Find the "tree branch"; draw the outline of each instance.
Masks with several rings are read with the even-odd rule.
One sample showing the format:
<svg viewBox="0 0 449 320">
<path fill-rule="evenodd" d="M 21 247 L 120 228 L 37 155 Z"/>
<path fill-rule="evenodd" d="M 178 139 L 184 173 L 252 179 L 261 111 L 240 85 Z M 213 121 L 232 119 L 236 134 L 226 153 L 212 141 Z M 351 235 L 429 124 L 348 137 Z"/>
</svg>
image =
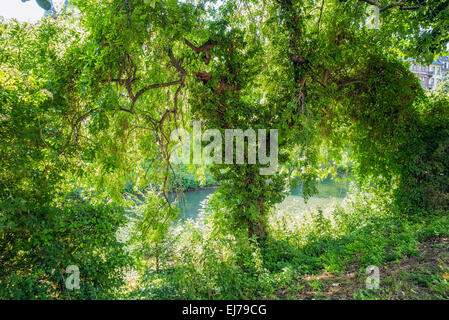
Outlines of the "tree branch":
<svg viewBox="0 0 449 320">
<path fill-rule="evenodd" d="M 406 7 L 407 3 L 403 1 L 404 2 L 399 2 L 393 3 L 388 5 L 383 8 L 379 9 L 379 12 L 382 12 L 394 7 L 400 7 L 400 10 L 415 10 L 419 9 L 422 5 L 424 5 L 426 1 L 424 1 L 414 6 L 412 6 Z"/>
<path fill-rule="evenodd" d="M 416 5 L 409 6 L 407 7 L 408 4 L 407 1 L 401 1 L 393 3 L 390 4 L 382 8 L 379 8 L 379 12 L 382 12 L 395 7 L 399 7 L 401 11 L 402 10 L 414 10 L 418 9 L 427 2 L 425 0 Z M 377 1 L 373 0 L 360 0 L 358 1 L 363 2 L 379 7 L 379 3 Z"/>
<path fill-rule="evenodd" d="M 203 52 L 205 53 L 205 57 L 203 58 L 206 65 L 208 65 L 211 59 L 211 57 L 210 50 L 215 47 L 220 46 L 222 46 L 222 44 L 215 44 L 207 43 L 200 47 L 197 47 L 191 43 L 191 42 L 186 39 L 184 39 L 185 42 L 187 46 L 191 48 L 196 54 Z"/>
<path fill-rule="evenodd" d="M 168 55 L 172 64 L 178 72 L 180 77 L 179 80 L 149 85 L 141 89 L 135 94 L 133 93 L 132 83 L 137 80 L 136 75 L 137 68 L 134 65 L 131 59 L 128 54 L 128 60 L 133 69 L 132 74 L 128 72 L 129 77 L 126 79 L 120 79 L 122 78 L 108 80 L 112 82 L 117 82 L 122 85 L 125 85 L 125 87 L 131 100 L 131 105 L 129 109 L 121 107 L 119 109 L 130 113 L 134 113 L 134 106 L 137 101 L 143 94 L 149 90 L 159 88 L 167 87 L 176 85 L 180 85 L 175 95 L 175 108 L 177 108 L 177 99 L 180 92 L 184 85 L 187 74 L 186 70 L 185 70 L 175 58 L 173 54 L 171 47 L 168 51 Z M 126 68 L 126 59 L 123 67 Z"/>
</svg>

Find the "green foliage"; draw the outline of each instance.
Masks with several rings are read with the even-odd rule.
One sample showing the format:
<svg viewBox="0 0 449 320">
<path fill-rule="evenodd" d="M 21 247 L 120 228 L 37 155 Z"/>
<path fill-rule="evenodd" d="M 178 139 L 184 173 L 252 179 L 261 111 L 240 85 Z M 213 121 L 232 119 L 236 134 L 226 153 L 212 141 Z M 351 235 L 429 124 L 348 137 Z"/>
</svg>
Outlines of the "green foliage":
<svg viewBox="0 0 449 320">
<path fill-rule="evenodd" d="M 5 299 L 86 299 L 115 297 L 123 282 L 123 269 L 131 263 L 131 259 L 124 250 L 124 244 L 118 242 L 114 234 L 125 222 L 123 210 L 115 204 L 106 204 L 103 197 L 65 197 L 73 187 L 72 173 L 76 170 L 76 152 L 71 141 L 76 134 L 76 126 L 67 128 L 66 124 L 75 118 L 66 115 L 73 112 L 65 89 L 73 79 L 66 72 L 71 66 L 60 66 L 58 56 L 65 47 L 54 44 L 61 38 L 70 38 L 71 31 L 44 21 L 39 25 L 31 27 L 36 33 L 29 33 L 26 26 L 13 23 L 0 25 L 2 42 L 0 76 L 0 127 L 1 160 L 0 181 L 0 266 L 2 276 L 0 280 L 0 298 Z M 68 265 L 77 265 L 80 270 L 80 290 L 70 292 L 65 288 L 64 274 Z M 16 54 L 18 47 L 21 54 Z"/>
<path fill-rule="evenodd" d="M 363 274 L 368 265 L 380 266 L 391 261 L 398 261 L 402 258 L 416 255 L 418 251 L 418 242 L 437 236 L 448 236 L 448 217 L 428 217 L 419 221 L 410 220 L 391 210 L 391 195 L 385 194 L 377 196 L 370 195 L 365 192 L 358 191 L 351 195 L 340 205 L 315 212 L 297 212 L 292 217 L 285 211 L 277 211 L 270 219 L 270 237 L 262 247 L 247 239 L 245 229 L 236 233 L 234 227 L 223 221 L 228 214 L 226 209 L 219 207 L 219 192 L 209 202 L 208 207 L 214 207 L 213 211 L 205 211 L 197 222 L 192 221 L 170 228 L 168 235 L 162 242 L 168 250 L 164 256 L 166 268 L 159 270 L 154 270 L 154 262 L 150 262 L 141 274 L 138 289 L 130 292 L 129 297 L 135 299 L 253 299 L 275 298 L 281 289 L 300 290 L 301 286 L 298 281 L 306 276 L 326 272 L 338 274 L 354 266 Z M 318 281 L 315 286 L 319 287 L 324 284 Z"/>
<path fill-rule="evenodd" d="M 180 165 L 174 168 L 174 174 L 170 178 L 170 186 L 177 190 L 187 191 L 193 189 L 195 189 L 206 186 L 213 186 L 218 184 L 207 166 L 205 170 L 199 166 L 192 168 L 183 164 L 178 164 Z M 204 170 L 204 174 L 197 173 L 202 170 Z"/>
<path fill-rule="evenodd" d="M 131 298 L 144 299 L 189 299 L 222 298 L 229 299 L 242 298 L 249 299 L 262 291 L 274 289 L 273 285 L 261 265 L 261 252 L 256 243 L 248 240 L 246 231 L 242 230 L 235 236 L 229 234 L 229 226 L 225 223 L 220 223 L 215 214 L 224 210 L 218 210 L 208 214 L 204 212 L 203 218 L 196 222 L 190 221 L 182 225 L 172 226 L 168 235 L 159 246 L 166 248 L 163 265 L 167 266 L 162 270 L 156 269 L 154 263 L 149 263 L 141 276 L 139 288 L 129 294 Z M 212 222 L 217 220 L 217 224 Z"/>
<path fill-rule="evenodd" d="M 22 199 L 13 199 L 0 202 L 0 220 L 2 227 L 0 231 L 0 249 L 2 253 L 0 260 L 0 271 L 2 275 L 0 282 L 0 298 L 5 299 L 101 299 L 117 297 L 118 290 L 123 284 L 123 271 L 131 262 L 130 256 L 126 254 L 124 244 L 117 241 L 116 232 L 125 222 L 123 210 L 112 205 L 92 204 L 86 199 L 67 200 L 59 207 L 38 207 Z M 66 268 L 70 265 L 77 265 L 80 270 L 80 290 L 68 291 L 65 286 Z"/>
<path fill-rule="evenodd" d="M 404 212 L 408 212 L 423 215 L 436 212 L 442 213 L 446 212 L 449 207 L 448 197 L 449 193 L 448 185 L 448 181 L 449 168 L 447 163 L 447 159 L 449 155 L 449 139 L 448 96 L 437 95 L 432 97 L 430 101 L 422 106 L 420 112 L 420 120 L 419 124 L 412 135 L 406 140 L 401 150 L 401 154 L 402 158 L 400 170 L 400 179 L 397 191 L 398 204 Z"/>
<path fill-rule="evenodd" d="M 292 285 L 299 275 L 323 271 L 341 271 L 349 264 L 378 264 L 416 253 L 417 241 L 427 236 L 447 234 L 449 125 L 447 93 L 431 96 L 425 94 L 401 57 L 428 60 L 446 51 L 448 16 L 447 1 L 409 1 L 389 6 L 390 1 L 382 0 L 381 29 L 373 30 L 365 26 L 367 1 L 327 1 L 302 0 L 268 1 L 210 1 L 74 0 L 70 2 L 82 15 L 67 12 L 57 19 L 43 19 L 35 24 L 1 21 L 0 25 L 0 298 L 69 298 L 61 277 L 66 265 L 80 265 L 82 290 L 70 293 L 70 298 L 110 298 L 121 294 L 124 267 L 132 264 L 141 274 L 141 290 L 130 291 L 131 298 L 272 298 L 278 288 Z M 201 120 L 203 129 L 279 129 L 279 166 L 273 176 L 260 175 L 261 163 L 173 168 L 171 154 L 175 142 L 169 139 L 172 130 L 191 124 L 194 119 Z M 343 158 L 362 185 L 372 186 L 333 211 L 320 210 L 300 216 L 281 215 L 275 206 L 287 196 L 290 185 L 301 181 L 305 200 L 317 192 L 317 182 L 334 173 Z M 201 183 L 221 184 L 200 221 L 172 227 L 177 212 L 164 197 L 169 190 L 194 188 Z M 127 245 L 116 240 L 116 233 L 125 232 Z M 50 1 L 36 1 L 45 10 L 51 9 Z M 323 285 L 314 282 L 313 287 L 320 291 Z M 84 190 L 85 195 L 78 195 L 72 190 Z M 414 221 L 407 214 L 415 212 Z"/>
<path fill-rule="evenodd" d="M 167 249 L 162 243 L 174 218 L 178 216 L 179 210 L 167 204 L 164 198 L 155 191 L 149 191 L 145 193 L 138 193 L 131 197 L 132 205 L 128 208 L 129 212 L 128 217 L 128 225 L 125 229 L 125 237 L 128 237 L 127 242 L 129 249 L 133 256 L 137 258 L 137 265 L 142 261 L 147 261 L 148 259 L 155 258 L 156 269 L 159 270 L 161 258 Z"/>
</svg>

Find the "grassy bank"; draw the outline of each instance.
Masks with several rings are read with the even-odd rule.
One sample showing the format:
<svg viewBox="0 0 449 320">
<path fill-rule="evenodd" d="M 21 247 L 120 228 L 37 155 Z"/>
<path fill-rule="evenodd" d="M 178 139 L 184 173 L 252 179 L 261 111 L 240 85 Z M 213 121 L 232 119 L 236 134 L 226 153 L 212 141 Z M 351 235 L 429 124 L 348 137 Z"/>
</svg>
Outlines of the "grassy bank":
<svg viewBox="0 0 449 320">
<path fill-rule="evenodd" d="M 231 237 L 231 228 L 237 228 L 226 224 L 226 210 L 219 207 L 219 193 L 209 203 L 216 209 L 212 212 L 203 211 L 198 221 L 190 221 L 172 228 L 167 236 L 154 246 L 155 250 L 148 253 L 141 267 L 133 271 L 133 280 L 128 283 L 127 297 L 135 299 L 381 299 L 449 299 L 448 257 L 449 217 L 436 213 L 420 219 L 404 216 L 393 210 L 385 195 L 377 197 L 366 193 L 354 192 L 343 201 L 324 209 L 298 210 L 291 208 L 278 208 L 270 219 L 271 236 L 261 248 L 246 239 L 244 231 Z M 365 284 L 367 276 L 365 269 L 372 264 L 380 269 L 380 286 L 378 290 L 367 290 Z"/>
</svg>

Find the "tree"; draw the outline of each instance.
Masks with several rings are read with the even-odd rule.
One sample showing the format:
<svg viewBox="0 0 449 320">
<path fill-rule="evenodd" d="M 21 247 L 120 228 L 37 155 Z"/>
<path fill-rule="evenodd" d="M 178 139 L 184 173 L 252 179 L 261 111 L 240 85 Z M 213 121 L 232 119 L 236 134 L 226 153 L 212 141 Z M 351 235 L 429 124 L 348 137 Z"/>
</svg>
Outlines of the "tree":
<svg viewBox="0 0 449 320">
<path fill-rule="evenodd" d="M 124 249 L 125 244 L 116 241 L 115 232 L 126 223 L 122 207 L 109 203 L 100 197 L 93 199 L 92 194 L 80 192 L 73 184 L 70 174 L 77 165 L 79 153 L 75 147 L 81 119 L 72 109 L 79 101 L 73 91 L 73 69 L 78 62 L 63 57 L 70 41 L 77 41 L 77 36 L 73 29 L 56 25 L 49 19 L 35 26 L 20 25 L 15 22 L 0 24 L 2 48 L 0 52 L 0 124 L 1 128 L 0 177 L 0 293 L 1 299 L 95 298 L 106 298 L 114 296 L 123 283 L 122 271 L 132 261 Z M 65 270 L 70 265 L 79 266 L 82 285 L 80 291 L 70 292 L 65 286 Z M 60 45 L 65 42 L 67 46 Z"/>
<path fill-rule="evenodd" d="M 204 128 L 277 129 L 279 133 L 279 169 L 273 176 L 260 175 L 261 164 L 214 164 L 211 168 L 221 185 L 220 192 L 228 213 L 228 223 L 261 245 L 268 236 L 267 219 L 274 205 L 282 200 L 291 181 L 299 178 L 305 185 L 305 197 L 314 193 L 317 179 L 326 172 L 321 165 L 320 149 L 325 145 L 336 159 L 340 151 L 350 145 L 361 177 L 388 187 L 420 184 L 422 171 L 411 184 L 405 179 L 413 163 L 407 160 L 412 142 L 433 140 L 424 133 L 429 122 L 424 111 L 445 103 L 432 104 L 399 56 L 426 59 L 445 50 L 447 7 L 436 1 L 344 1 L 332 0 L 226 1 L 220 6 L 214 1 L 73 0 L 82 15 L 52 21 L 45 19 L 37 25 L 2 24 L 1 75 L 2 166 L 0 178 L 2 265 L 9 269 L 8 283 L 15 283 L 14 272 L 27 276 L 40 293 L 42 282 L 57 288 L 59 277 L 47 275 L 54 266 L 73 257 L 77 249 L 82 252 L 73 262 L 89 264 L 93 270 L 104 258 L 95 248 L 105 246 L 114 263 L 102 273 L 89 272 L 86 281 L 94 286 L 103 278 L 118 280 L 101 294 L 110 294 L 119 283 L 117 273 L 128 261 L 122 246 L 114 241 L 115 231 L 124 223 L 122 210 L 109 203 L 124 204 L 123 186 L 131 178 L 138 188 L 151 182 L 162 186 L 162 196 L 166 196 L 175 167 L 171 161 L 175 141 L 170 141 L 170 132 L 199 118 Z M 382 24 L 379 30 L 366 27 L 366 8 L 370 5 L 379 6 Z M 432 145 L 438 159 L 445 159 L 445 136 Z M 73 196 L 72 186 L 94 191 L 86 196 Z M 30 273 L 26 267 L 30 260 L 42 272 Z M 448 194 L 443 183 L 438 183 L 438 194 Z M 65 249 L 56 252 L 49 249 L 56 243 Z M 60 287 L 51 294 L 61 297 L 65 291 Z M 446 174 L 436 162 L 434 172 Z M 162 206 L 155 200 L 150 213 Z M 157 233 L 165 230 L 157 218 Z M 72 227 L 69 219 L 78 219 L 79 225 Z M 88 245 L 83 245 L 79 235 L 85 235 Z M 440 126 L 431 129 L 447 128 L 443 117 Z M 47 266 L 41 256 L 53 263 Z M 139 227 L 146 231 L 147 221 Z M 163 206 L 169 217 L 172 211 Z"/>
<path fill-rule="evenodd" d="M 279 129 L 280 168 L 301 158 L 303 170 L 299 176 L 312 194 L 319 171 L 319 147 L 325 140 L 337 149 L 349 141 L 355 146 L 360 165 L 360 172 L 369 175 L 388 174 L 387 168 L 397 152 L 401 139 L 413 128 L 416 102 L 422 97 L 421 88 L 397 56 L 421 57 L 442 50 L 446 36 L 432 31 L 430 39 L 417 50 L 406 39 L 415 38 L 425 30 L 444 28 L 445 8 L 432 2 L 314 1 L 310 0 L 269 2 L 261 1 L 226 2 L 218 9 L 207 5 L 215 2 L 181 3 L 174 1 L 127 1 L 117 0 L 94 5 L 92 1 L 73 1 L 84 14 L 81 22 L 89 36 L 84 43 L 82 76 L 83 96 L 94 102 L 88 109 L 79 110 L 80 116 L 114 123 L 106 130 L 98 126 L 80 127 L 81 136 L 95 136 L 97 141 L 92 143 L 88 170 L 103 167 L 117 183 L 109 184 L 117 196 L 126 176 L 132 171 L 141 170 L 139 160 L 150 152 L 157 154 L 153 146 L 158 145 L 160 157 L 165 163 L 163 171 L 150 178 L 164 183 L 165 189 L 171 170 L 169 132 L 177 127 L 190 113 L 204 121 L 204 127 L 223 129 L 235 126 L 244 129 L 266 127 Z M 218 165 L 215 171 L 237 225 L 243 221 L 250 235 L 262 239 L 266 236 L 265 223 L 271 208 L 285 196 L 284 186 L 295 174 L 284 170 L 268 179 L 257 174 L 260 165 Z M 370 5 L 379 6 L 383 26 L 377 31 L 366 27 L 366 8 Z"/>
</svg>

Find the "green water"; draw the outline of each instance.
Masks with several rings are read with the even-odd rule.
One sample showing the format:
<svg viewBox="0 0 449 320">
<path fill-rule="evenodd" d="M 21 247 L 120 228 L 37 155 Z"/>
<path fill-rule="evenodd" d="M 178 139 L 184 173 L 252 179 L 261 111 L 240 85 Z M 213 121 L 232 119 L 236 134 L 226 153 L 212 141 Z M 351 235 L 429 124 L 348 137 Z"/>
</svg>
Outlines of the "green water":
<svg viewBox="0 0 449 320">
<path fill-rule="evenodd" d="M 305 209 L 311 209 L 319 207 L 323 209 L 332 204 L 340 201 L 344 199 L 348 190 L 349 181 L 345 178 L 340 181 L 336 181 L 331 179 L 326 179 L 318 185 L 318 193 L 312 197 L 305 203 L 302 196 L 302 186 L 299 186 L 291 191 L 290 195 L 277 207 L 282 208 L 293 208 L 298 210 Z M 198 215 L 207 197 L 215 192 L 217 188 L 207 188 L 198 190 L 184 192 L 182 199 L 179 206 L 181 213 L 181 218 L 185 220 L 190 218 L 195 219 Z"/>
<path fill-rule="evenodd" d="M 190 218 L 195 219 L 199 213 L 199 212 L 203 206 L 202 205 L 208 196 L 212 194 L 216 191 L 217 187 L 210 187 L 212 188 L 198 189 L 200 190 L 188 191 L 184 192 L 183 196 L 181 196 L 178 207 L 180 208 L 181 214 L 181 219 L 188 219 Z"/>
<path fill-rule="evenodd" d="M 324 210 L 327 208 L 331 207 L 335 204 L 341 202 L 346 197 L 349 187 L 350 179 L 344 178 L 338 181 L 327 179 L 321 182 L 317 187 L 318 191 L 313 197 L 309 198 L 307 202 L 305 202 L 302 194 L 302 187 L 300 186 L 292 191 L 290 195 L 281 203 L 276 206 L 278 210 L 293 213 L 312 211 L 315 211 L 319 208 Z"/>
</svg>

